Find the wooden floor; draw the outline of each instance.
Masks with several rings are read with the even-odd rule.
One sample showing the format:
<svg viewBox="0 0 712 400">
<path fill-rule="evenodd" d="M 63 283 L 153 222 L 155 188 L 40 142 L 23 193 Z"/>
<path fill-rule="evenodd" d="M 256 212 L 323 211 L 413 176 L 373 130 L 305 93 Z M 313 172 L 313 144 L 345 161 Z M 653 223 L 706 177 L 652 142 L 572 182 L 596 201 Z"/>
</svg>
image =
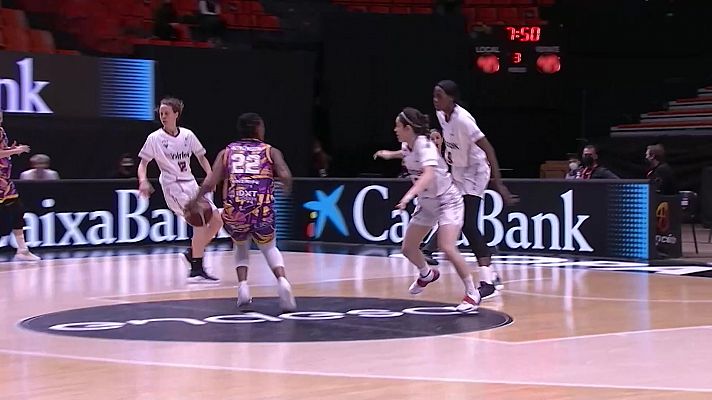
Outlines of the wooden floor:
<svg viewBox="0 0 712 400">
<path fill-rule="evenodd" d="M 509 314 L 514 323 L 492 330 L 416 338 L 343 342 L 253 343 L 172 342 L 98 339 L 62 336 L 25 330 L 17 322 L 38 315 L 85 307 L 177 299 L 223 298 L 237 295 L 230 251 L 211 251 L 205 261 L 223 281 L 218 285 L 186 285 L 184 277 L 186 267 L 179 254 L 132 255 L 44 261 L 39 264 L 0 263 L 0 399 L 345 399 L 712 399 L 712 280 L 708 278 L 595 270 L 582 267 L 556 267 L 517 263 L 517 259 L 506 260 L 499 268 L 507 286 L 500 297 L 483 303 L 483 307 Z M 314 253 L 284 252 L 296 296 L 370 297 L 388 299 L 415 299 L 406 292 L 416 272 L 403 258 Z M 461 284 L 450 265 L 441 264 L 442 280 L 428 287 L 417 299 L 456 304 L 461 296 Z M 252 252 L 252 296 L 275 297 L 274 280 L 258 252 Z"/>
</svg>

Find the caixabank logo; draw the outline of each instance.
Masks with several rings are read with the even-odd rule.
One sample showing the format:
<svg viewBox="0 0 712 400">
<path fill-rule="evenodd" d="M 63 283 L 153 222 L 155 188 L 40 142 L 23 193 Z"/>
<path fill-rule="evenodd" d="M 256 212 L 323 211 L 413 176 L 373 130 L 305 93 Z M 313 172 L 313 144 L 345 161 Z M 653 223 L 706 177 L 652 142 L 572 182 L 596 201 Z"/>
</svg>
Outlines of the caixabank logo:
<svg viewBox="0 0 712 400">
<path fill-rule="evenodd" d="M 303 204 L 303 207 L 310 211 L 309 218 L 313 221 L 307 224 L 306 233 L 307 237 L 314 239 L 320 239 L 324 231 L 325 225 L 329 224 L 343 236 L 345 237 L 349 235 L 349 231 L 338 203 L 344 191 L 344 185 L 341 185 L 328 194 L 321 190 L 317 190 L 313 193 L 316 199 Z"/>
<path fill-rule="evenodd" d="M 293 312 L 281 312 L 277 298 L 255 298 L 249 309 L 236 309 L 234 298 L 178 300 L 111 305 L 63 311 L 29 318 L 20 322 L 22 328 L 50 334 L 88 338 L 131 340 L 204 342 L 309 342 L 375 340 L 438 336 L 491 329 L 512 323 L 512 318 L 507 314 L 482 308 L 475 313 L 459 313 L 452 306 L 438 302 L 375 298 L 329 297 L 298 297 L 298 310 Z"/>
</svg>

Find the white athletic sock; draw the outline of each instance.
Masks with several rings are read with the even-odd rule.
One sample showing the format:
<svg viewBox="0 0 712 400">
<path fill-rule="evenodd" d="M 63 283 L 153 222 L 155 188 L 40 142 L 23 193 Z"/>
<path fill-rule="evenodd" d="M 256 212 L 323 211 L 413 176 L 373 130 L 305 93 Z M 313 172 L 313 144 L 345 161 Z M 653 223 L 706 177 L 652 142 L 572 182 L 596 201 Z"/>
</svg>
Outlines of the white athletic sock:
<svg viewBox="0 0 712 400">
<path fill-rule="evenodd" d="M 469 295 L 474 295 L 476 291 L 476 289 L 471 275 L 468 275 L 467 277 L 463 279 L 463 282 L 465 286 L 466 293 Z"/>
<path fill-rule="evenodd" d="M 479 276 L 480 280 L 485 282 L 489 284 L 492 284 L 494 276 L 494 271 L 492 267 L 488 265 L 486 266 L 480 266 L 479 271 Z"/>
</svg>

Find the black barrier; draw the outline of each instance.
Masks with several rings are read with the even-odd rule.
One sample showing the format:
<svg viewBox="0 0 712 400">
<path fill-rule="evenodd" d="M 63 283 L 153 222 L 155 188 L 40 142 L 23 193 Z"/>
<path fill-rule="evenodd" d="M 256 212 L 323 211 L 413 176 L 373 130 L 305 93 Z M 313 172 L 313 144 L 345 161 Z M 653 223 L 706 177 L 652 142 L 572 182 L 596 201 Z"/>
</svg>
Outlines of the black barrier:
<svg viewBox="0 0 712 400">
<path fill-rule="evenodd" d="M 666 196 L 656 195 L 655 198 L 653 211 L 655 219 L 654 236 L 655 248 L 658 254 L 668 257 L 682 257 L 682 235 L 681 228 L 682 216 L 681 197 L 677 195 Z"/>
<path fill-rule="evenodd" d="M 521 198 L 521 203 L 511 207 L 504 206 L 501 197 L 494 191 L 487 191 L 479 220 L 479 227 L 491 245 L 497 245 L 503 251 L 531 253 L 549 253 L 629 259 L 647 259 L 655 256 L 655 211 L 648 181 L 605 181 L 507 180 L 508 187 Z M 18 188 L 26 207 L 27 240 L 30 247 L 82 246 L 170 242 L 189 238 L 189 230 L 184 221 L 167 209 L 160 190 L 148 200 L 139 199 L 134 180 L 104 180 L 94 181 L 18 182 Z M 401 243 L 414 206 L 410 204 L 405 211 L 393 210 L 394 206 L 411 185 L 408 180 L 318 179 L 296 179 L 293 193 L 288 197 L 277 194 L 278 238 L 283 239 L 330 242 L 397 245 Z M 679 231 L 679 219 L 669 218 L 671 232 Z M 0 243 L 0 248 L 9 244 L 6 236 Z"/>
<path fill-rule="evenodd" d="M 109 246 L 125 244 L 143 244 L 171 242 L 190 239 L 191 229 L 184 220 L 168 210 L 158 182 L 153 182 L 157 192 L 148 199 L 140 198 L 137 189 L 137 180 L 71 180 L 44 182 L 18 181 L 16 184 L 25 208 L 25 237 L 29 247 L 58 247 Z M 282 230 L 278 235 L 278 239 L 286 238 L 291 229 L 288 217 L 291 213 L 289 198 L 280 196 L 277 201 L 278 223 Z M 14 239 L 11 235 L 0 238 L 0 248 L 15 247 Z M 222 229 L 217 237 L 229 237 Z"/>
<path fill-rule="evenodd" d="M 4 111 L 10 113 L 41 114 L 51 114 L 66 117 L 96 118 L 109 117 L 153 121 L 154 93 L 154 62 L 149 60 L 108 58 L 98 58 L 78 56 L 49 55 L 7 52 L 2 51 L 0 55 L 0 102 Z"/>
<path fill-rule="evenodd" d="M 487 190 L 479 221 L 479 229 L 484 232 L 490 246 L 496 245 L 503 251 L 534 253 L 558 253 L 632 259 L 644 259 L 653 256 L 654 249 L 651 232 L 652 222 L 650 189 L 647 181 L 590 181 L 582 182 L 547 180 L 506 180 L 509 189 L 521 196 L 521 202 L 513 207 L 505 207 L 500 196 L 494 191 Z M 299 189 L 294 194 L 294 225 L 304 228 L 292 234 L 297 239 L 337 242 L 387 244 L 392 245 L 401 243 L 413 204 L 405 211 L 396 211 L 392 208 L 410 187 L 410 182 L 403 180 L 308 180 L 299 183 Z"/>
</svg>

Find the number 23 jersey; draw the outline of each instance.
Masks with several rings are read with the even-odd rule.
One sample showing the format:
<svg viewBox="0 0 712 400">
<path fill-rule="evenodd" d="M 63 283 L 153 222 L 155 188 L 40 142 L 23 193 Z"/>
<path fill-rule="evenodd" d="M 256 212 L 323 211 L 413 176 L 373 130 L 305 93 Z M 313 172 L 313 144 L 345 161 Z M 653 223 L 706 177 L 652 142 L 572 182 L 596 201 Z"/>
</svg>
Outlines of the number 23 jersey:
<svg viewBox="0 0 712 400">
<path fill-rule="evenodd" d="M 150 134 L 139 153 L 140 158 L 147 161 L 155 160 L 158 165 L 161 172 L 160 179 L 161 184 L 179 181 L 186 181 L 195 179 L 192 173 L 190 165 L 192 155 L 199 157 L 205 155 L 206 151 L 196 136 L 190 129 L 179 127 L 177 136 L 173 136 L 169 134 L 161 128 Z"/>
</svg>

